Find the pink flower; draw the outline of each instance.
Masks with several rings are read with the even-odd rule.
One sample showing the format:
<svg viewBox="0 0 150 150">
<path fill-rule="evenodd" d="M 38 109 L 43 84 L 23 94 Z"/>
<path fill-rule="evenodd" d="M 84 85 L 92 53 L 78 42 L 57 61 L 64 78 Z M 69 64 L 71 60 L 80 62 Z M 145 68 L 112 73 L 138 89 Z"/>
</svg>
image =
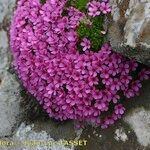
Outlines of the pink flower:
<svg viewBox="0 0 150 150">
<path fill-rule="evenodd" d="M 138 92 L 142 86 L 141 81 L 137 80 L 133 82 L 132 81 L 131 88 L 136 92 Z"/>
<path fill-rule="evenodd" d="M 114 121 L 112 117 L 110 116 L 106 118 L 105 119 L 105 124 L 110 125 L 114 124 Z"/>
<path fill-rule="evenodd" d="M 120 71 L 121 74 L 124 75 L 128 74 L 130 72 L 130 68 L 129 64 L 125 63 L 127 64 L 123 64 L 123 63 L 119 65 Z"/>
<path fill-rule="evenodd" d="M 108 78 L 104 78 L 102 81 L 102 83 L 106 85 L 107 86 L 111 85 L 111 84 L 113 81 L 113 79 L 111 78 L 106 79 Z"/>
<path fill-rule="evenodd" d="M 119 79 L 116 78 L 115 77 L 111 83 L 110 88 L 112 91 L 115 91 L 118 90 L 116 91 L 120 90 L 122 84 L 121 83 Z"/>
<path fill-rule="evenodd" d="M 93 94 L 93 98 L 97 100 L 101 99 L 103 97 L 102 92 L 97 90 L 98 91 L 94 91 Z"/>
<path fill-rule="evenodd" d="M 143 70 L 139 73 L 139 77 L 141 81 L 146 80 L 148 80 L 150 76 L 150 71 L 145 69 L 141 69 Z"/>
<path fill-rule="evenodd" d="M 108 108 L 106 103 L 102 102 L 98 102 L 95 104 L 95 108 L 97 108 L 99 110 L 103 111 L 107 111 Z"/>
<path fill-rule="evenodd" d="M 46 36 L 50 36 L 49 37 L 47 40 L 48 43 L 50 44 L 54 44 L 58 42 L 58 36 L 55 34 L 51 32 L 46 34 L 48 35 Z"/>
<path fill-rule="evenodd" d="M 85 18 L 85 14 L 81 12 L 75 8 L 74 7 L 70 7 L 66 10 L 68 10 L 68 15 L 69 17 L 68 24 L 67 28 L 70 29 L 70 28 L 75 29 L 79 24 L 81 19 L 82 20 L 84 16 Z"/>
<path fill-rule="evenodd" d="M 101 0 L 104 2 L 108 2 L 110 0 Z"/>
<path fill-rule="evenodd" d="M 108 125 L 104 122 L 102 123 L 101 124 L 101 128 L 104 129 L 108 128 Z"/>
<path fill-rule="evenodd" d="M 135 94 L 134 90 L 130 89 L 126 89 L 125 91 L 124 89 L 124 94 L 127 98 L 131 98 L 135 96 Z"/>
<path fill-rule="evenodd" d="M 88 15 L 93 17 L 101 15 L 100 14 L 100 2 L 98 2 L 94 0 L 88 3 Z"/>
<path fill-rule="evenodd" d="M 89 40 L 86 38 L 85 37 L 81 43 L 82 48 L 83 46 L 83 51 L 85 51 L 91 48 L 91 44 L 90 40 Z"/>
<path fill-rule="evenodd" d="M 118 103 L 119 99 L 120 101 L 120 96 L 116 94 L 113 94 L 112 96 L 112 100 L 114 104 Z"/>
<path fill-rule="evenodd" d="M 128 75 L 121 75 L 120 79 L 123 84 L 129 84 L 132 79 L 132 77 Z"/>
<path fill-rule="evenodd" d="M 103 65 L 101 68 L 101 72 L 100 77 L 103 79 L 108 79 L 110 75 L 109 72 L 109 68 L 108 67 Z"/>
<path fill-rule="evenodd" d="M 131 84 L 131 87 L 124 90 L 124 95 L 128 98 L 134 97 L 134 96 L 139 94 L 139 91 L 142 86 L 142 85 L 140 80 L 135 80 L 137 81 L 133 81 Z"/>
<path fill-rule="evenodd" d="M 57 33 L 63 32 L 68 23 L 68 18 L 66 17 L 61 18 L 63 19 L 58 20 L 58 22 L 57 23 L 53 25 L 53 30 Z"/>
<path fill-rule="evenodd" d="M 131 70 L 135 71 L 137 69 L 138 65 L 139 64 L 135 61 L 131 60 L 129 64 L 131 69 Z"/>
<path fill-rule="evenodd" d="M 122 104 L 118 104 L 120 105 L 116 105 L 115 108 L 115 114 L 118 115 L 123 115 L 125 111 L 125 109 Z"/>
<path fill-rule="evenodd" d="M 110 7 L 109 3 L 102 2 L 100 5 L 100 9 L 104 15 L 105 14 L 112 12 L 111 11 L 111 5 Z"/>
<path fill-rule="evenodd" d="M 75 42 L 77 38 L 77 36 L 76 32 L 72 31 L 71 31 L 67 33 L 67 39 L 71 42 Z"/>
</svg>

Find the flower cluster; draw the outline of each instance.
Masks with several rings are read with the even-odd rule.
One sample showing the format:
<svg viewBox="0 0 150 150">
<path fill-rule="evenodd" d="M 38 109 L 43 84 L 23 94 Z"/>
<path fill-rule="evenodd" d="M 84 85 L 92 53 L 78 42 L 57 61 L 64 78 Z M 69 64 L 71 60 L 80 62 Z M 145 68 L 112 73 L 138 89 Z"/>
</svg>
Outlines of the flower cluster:
<svg viewBox="0 0 150 150">
<path fill-rule="evenodd" d="M 14 65 L 19 77 L 22 81 L 24 86 L 37 99 L 49 116 L 59 120 L 65 120 L 69 119 L 76 120 L 80 122 L 85 121 L 94 123 L 104 128 L 105 128 L 112 124 L 124 114 L 125 109 L 121 102 L 120 91 L 128 98 L 138 95 L 141 85 L 141 81 L 149 78 L 149 72 L 145 70 L 139 73 L 139 79 L 133 80 L 131 73 L 135 71 L 138 66 L 136 62 L 127 59 L 119 54 L 113 52 L 111 47 L 109 44 L 105 44 L 100 48 L 98 52 L 92 52 L 90 39 L 84 38 L 81 44 L 85 52 L 81 54 L 78 50 L 77 44 L 79 40 L 76 30 L 80 21 L 85 14 L 72 7 L 68 7 L 68 15 L 64 16 L 63 11 L 67 0 L 47 0 L 43 6 L 38 0 L 20 0 L 12 22 L 10 31 L 11 39 L 11 47 L 14 58 Z M 103 114 L 109 111 L 112 106 L 114 110 L 107 116 Z M 91 2 L 89 7 L 95 7 L 96 2 Z"/>
<path fill-rule="evenodd" d="M 88 15 L 93 16 L 91 17 L 99 16 L 101 13 L 106 14 L 111 12 L 111 7 L 107 1 L 108 0 L 105 0 L 101 2 L 93 0 L 94 1 L 89 2 L 88 5 Z"/>
</svg>

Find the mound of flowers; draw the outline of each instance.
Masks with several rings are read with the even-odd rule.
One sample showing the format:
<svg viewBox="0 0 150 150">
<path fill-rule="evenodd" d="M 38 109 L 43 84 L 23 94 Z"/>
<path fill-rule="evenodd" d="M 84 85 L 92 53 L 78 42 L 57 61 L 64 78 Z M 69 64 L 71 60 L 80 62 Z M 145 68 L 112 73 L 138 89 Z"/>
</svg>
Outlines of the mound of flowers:
<svg viewBox="0 0 150 150">
<path fill-rule="evenodd" d="M 135 61 L 127 59 L 119 54 L 113 52 L 111 46 L 107 43 L 102 45 L 103 40 L 101 31 L 102 27 L 102 17 L 106 14 L 111 12 L 111 8 L 107 0 L 100 1 L 92 0 L 94 1 L 82 0 L 77 1 L 61 0 L 48 0 L 43 3 L 38 0 L 19 0 L 17 6 L 11 25 L 10 35 L 11 37 L 11 48 L 14 59 L 13 64 L 24 86 L 37 100 L 43 107 L 50 117 L 54 118 L 61 121 L 70 119 L 80 122 L 88 122 L 93 123 L 104 128 L 106 128 L 117 120 L 121 118 L 125 111 L 125 108 L 121 102 L 123 96 L 130 98 L 139 94 L 139 91 L 142 86 L 141 81 L 149 78 L 149 71 L 143 69 L 137 74 L 138 65 Z"/>
</svg>

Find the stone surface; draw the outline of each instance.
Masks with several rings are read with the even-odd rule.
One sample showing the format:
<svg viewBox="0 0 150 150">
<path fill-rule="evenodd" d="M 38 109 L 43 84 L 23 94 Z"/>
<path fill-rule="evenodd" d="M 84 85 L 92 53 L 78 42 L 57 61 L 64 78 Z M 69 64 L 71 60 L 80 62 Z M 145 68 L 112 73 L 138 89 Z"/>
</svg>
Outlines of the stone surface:
<svg viewBox="0 0 150 150">
<path fill-rule="evenodd" d="M 122 54 L 131 58 L 134 58 L 140 62 L 145 63 L 145 64 L 150 66 L 150 27 L 149 29 L 150 23 L 150 1 L 148 0 L 110 0 L 113 9 L 112 13 L 112 17 L 109 18 L 108 31 L 108 39 L 113 47 L 115 51 L 122 53 Z"/>
<path fill-rule="evenodd" d="M 125 121 L 130 124 L 130 125 L 136 134 L 138 140 L 140 144 L 146 147 L 146 146 L 150 145 L 150 111 L 147 111 L 143 108 L 138 108 L 140 109 L 136 109 L 131 113 L 129 115 L 125 117 Z"/>
<path fill-rule="evenodd" d="M 119 128 L 121 129 L 117 129 L 115 132 L 116 136 L 115 134 L 115 138 L 117 141 L 121 141 L 120 140 L 124 142 L 128 140 L 128 138 L 126 134 L 123 129 L 124 128 Z"/>
<path fill-rule="evenodd" d="M 139 150 L 143 150 L 145 148 L 139 144 L 136 139 L 136 135 L 135 135 L 134 131 L 132 131 L 130 127 L 123 122 L 119 121 L 119 122 L 107 129 L 103 130 L 99 128 L 95 129 L 96 128 L 91 128 L 90 126 L 83 130 L 83 134 L 81 136 L 82 139 L 87 139 L 87 145 L 83 147 L 76 147 L 76 150 L 113 150 L 117 149 L 118 150 L 126 150 L 128 147 L 128 150 L 135 150 L 135 149 Z"/>
<path fill-rule="evenodd" d="M 39 141 L 43 141 L 48 143 L 50 140 L 52 143 L 56 142 L 57 144 L 52 144 L 52 146 L 44 146 L 44 144 L 43 144 L 36 146 L 35 144 L 35 147 L 31 148 L 32 147 L 27 145 L 23 146 L 23 142 L 22 144 L 22 148 L 25 148 L 31 150 L 29 149 L 40 150 L 71 150 L 74 148 L 68 148 L 60 144 L 59 146 L 58 142 L 59 144 L 59 141 L 56 141 L 52 138 L 51 137 L 46 131 L 35 132 L 33 128 L 34 128 L 34 124 L 26 126 L 23 122 L 19 128 L 17 132 L 14 136 L 13 138 L 16 142 L 17 141 L 19 140 L 24 142 L 27 141 L 32 141 L 30 140 L 37 141 L 35 140 Z"/>
<path fill-rule="evenodd" d="M 42 121 L 39 125 L 39 122 L 35 122 L 34 124 L 30 124 L 22 123 L 12 138 L 6 139 L 2 139 L 11 143 L 11 145 L 7 146 L 0 147 L 0 150 L 2 149 L 3 150 L 74 150 L 74 146 L 69 145 L 65 144 L 67 145 L 60 144 L 65 140 L 69 141 L 70 139 L 77 140 L 79 139 L 82 132 L 82 130 L 72 130 L 70 133 L 69 132 L 70 130 L 69 131 L 61 130 L 61 132 L 59 131 L 59 135 L 56 135 L 55 134 L 55 138 L 53 137 L 56 132 L 56 129 L 55 130 L 52 131 L 51 127 L 53 128 L 54 126 L 53 125 L 57 122 L 51 122 L 52 124 L 51 123 L 48 129 L 48 123 L 50 122 L 47 122 L 47 125 L 43 122 Z M 64 129 L 70 129 L 71 125 L 72 127 L 72 123 L 70 121 L 69 123 L 70 127 L 69 126 L 65 126 Z M 70 135 L 71 136 L 68 136 L 68 132 Z M 37 131 L 37 127 L 38 129 L 40 131 Z M 41 126 L 43 127 L 41 130 Z M 72 136 L 72 133 L 73 134 L 75 135 Z M 59 127 L 57 128 L 59 129 Z M 56 125 L 55 127 L 56 128 Z M 57 136 L 57 139 L 56 137 Z"/>
<path fill-rule="evenodd" d="M 10 20 L 14 6 L 15 6 L 16 0 L 0 0 L 0 24 L 2 24 L 3 23 L 5 19 Z"/>
<path fill-rule="evenodd" d="M 7 136 L 11 135 L 15 126 L 18 125 L 20 118 L 21 115 L 19 114 L 21 113 L 20 108 L 20 103 L 19 103 L 21 99 L 19 95 L 18 94 L 19 89 L 19 85 L 16 81 L 13 75 L 8 72 L 3 70 L 2 74 L 1 72 L 0 75 L 1 82 L 0 85 L 0 137 Z"/>
<path fill-rule="evenodd" d="M 0 30 L 0 71 L 2 72 L 4 70 L 8 69 L 10 64 L 8 53 L 8 49 L 7 51 L 8 47 L 8 43 L 7 32 L 3 30 Z"/>
<path fill-rule="evenodd" d="M 9 70 L 11 63 L 11 58 L 9 49 L 8 38 L 7 33 L 9 32 L 5 29 L 8 29 L 6 25 L 8 25 L 12 12 L 13 8 L 15 5 L 15 0 L 0 0 L 0 137 L 9 136 L 11 135 L 15 128 L 15 126 L 17 126 L 20 120 L 21 115 L 20 106 L 20 102 L 21 98 L 19 94 L 20 89 L 19 84 L 15 78 L 15 75 L 10 73 Z"/>
</svg>

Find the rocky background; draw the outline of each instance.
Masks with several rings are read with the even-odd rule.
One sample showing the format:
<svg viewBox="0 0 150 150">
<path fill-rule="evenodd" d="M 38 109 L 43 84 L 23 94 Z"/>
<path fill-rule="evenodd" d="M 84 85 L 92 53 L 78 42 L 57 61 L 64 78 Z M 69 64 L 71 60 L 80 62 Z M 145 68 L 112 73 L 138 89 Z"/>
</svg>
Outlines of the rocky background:
<svg viewBox="0 0 150 150">
<path fill-rule="evenodd" d="M 150 66 L 150 0 L 110 0 L 113 9 L 112 13 L 112 17 L 109 18 L 108 29 L 108 39 L 110 40 L 111 44 L 116 51 L 122 53 L 122 54 L 135 59 Z"/>
<path fill-rule="evenodd" d="M 41 111 L 37 111 L 41 109 L 36 103 L 33 98 L 24 91 L 16 76 L 12 67 L 11 66 L 11 58 L 9 44 L 9 30 L 10 20 L 15 6 L 16 0 L 0 0 L 0 150 L 74 150 L 128 150 L 150 150 L 150 91 L 150 80 L 144 83 L 140 96 L 126 101 L 126 106 L 128 111 L 122 120 L 118 121 L 115 125 L 105 130 L 101 130 L 100 128 L 95 128 L 90 126 L 84 129 L 79 129 L 81 130 L 74 129 L 74 124 L 70 121 L 61 123 L 47 118 L 45 114 Z M 112 15 L 107 18 L 108 33 L 107 37 L 116 51 L 124 55 L 137 60 L 149 66 L 150 66 L 150 0 L 110 0 L 113 8 Z M 26 146 L 23 142 L 27 140 L 37 140 L 58 141 L 64 139 L 76 139 L 87 140 L 87 146 L 68 147 L 61 145 L 54 145 L 50 147 L 44 146 L 43 145 L 32 147 Z M 3 145 L 2 141 L 10 141 L 18 144 L 7 147 Z"/>
</svg>

